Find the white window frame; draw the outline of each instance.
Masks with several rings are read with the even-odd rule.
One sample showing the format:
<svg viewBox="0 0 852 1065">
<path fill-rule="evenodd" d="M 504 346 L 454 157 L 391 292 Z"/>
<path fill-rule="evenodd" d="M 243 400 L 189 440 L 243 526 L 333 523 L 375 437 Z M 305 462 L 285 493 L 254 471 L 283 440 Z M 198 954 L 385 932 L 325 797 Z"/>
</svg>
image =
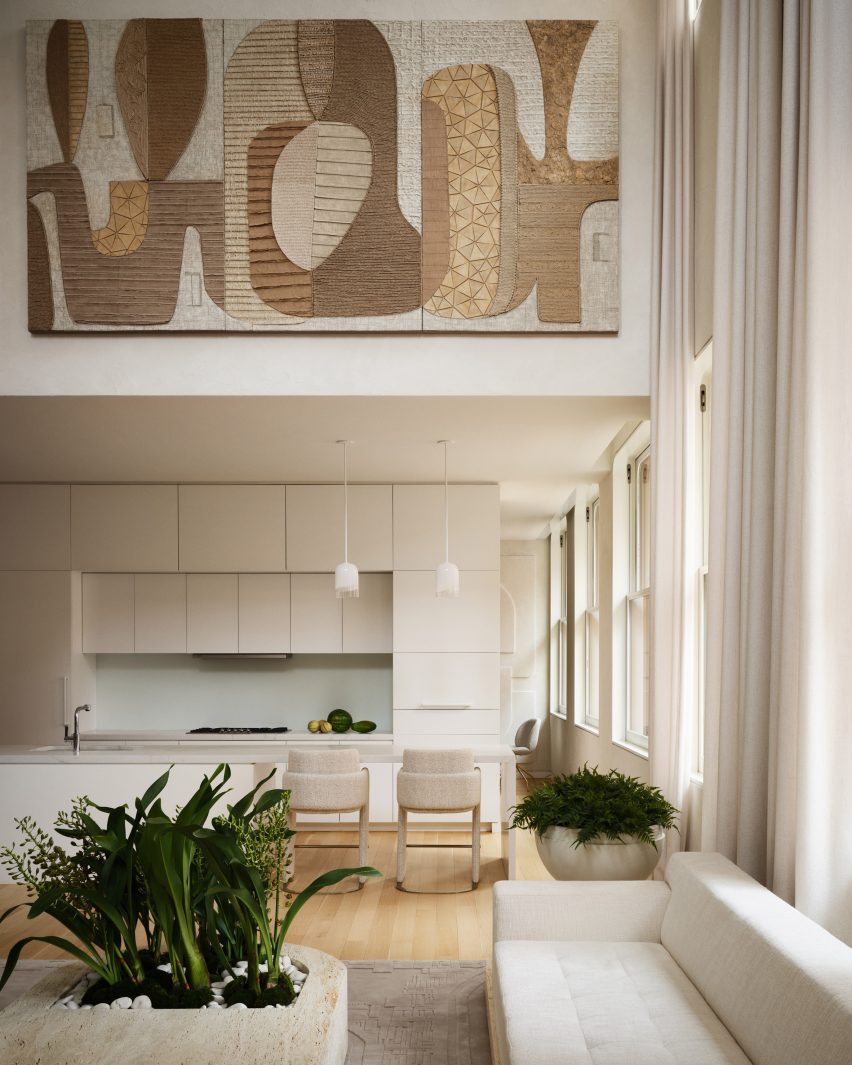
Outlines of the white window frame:
<svg viewBox="0 0 852 1065">
<path fill-rule="evenodd" d="M 560 605 L 557 636 L 558 650 L 557 703 L 556 716 L 567 720 L 568 714 L 568 687 L 569 683 L 568 656 L 569 623 L 568 618 L 568 567 L 571 563 L 568 552 L 567 524 L 563 524 L 559 532 L 559 585 Z"/>
<path fill-rule="evenodd" d="M 651 462 L 650 443 L 632 456 L 628 465 L 630 569 L 626 616 L 626 695 L 624 721 L 624 738 L 629 745 L 648 750 L 648 714 L 647 695 L 645 695 L 645 727 L 642 733 L 630 727 L 634 686 L 632 672 L 632 644 L 631 605 L 638 601 L 644 600 L 643 616 L 647 619 L 650 608 L 650 574 L 646 585 L 642 580 L 642 554 L 644 547 L 643 537 L 650 537 L 650 507 L 647 529 L 643 529 L 642 518 L 643 509 L 642 504 L 643 490 L 642 469 Z M 651 651 L 649 646 L 644 651 L 643 657 L 647 657 Z"/>
<path fill-rule="evenodd" d="M 698 567 L 696 573 L 695 711 L 693 725 L 693 742 L 692 775 L 697 780 L 703 780 L 704 754 L 704 730 L 706 687 L 706 615 L 709 551 L 711 424 L 712 370 L 712 340 L 697 355 L 694 366 L 695 396 L 695 466 L 697 483 L 695 492 L 697 549 Z"/>
<path fill-rule="evenodd" d="M 631 598 L 650 596 L 650 589 L 640 589 L 634 585 L 639 544 L 635 526 L 636 486 L 632 474 L 628 482 L 628 465 L 633 471 L 638 460 L 650 446 L 650 423 L 644 420 L 627 438 L 613 458 L 611 485 L 613 518 L 612 531 L 613 566 L 612 571 L 612 742 L 643 758 L 648 758 L 648 737 L 628 728 L 630 688 L 630 626 L 629 615 Z"/>
<path fill-rule="evenodd" d="M 586 600 L 583 615 L 583 652 L 584 672 L 583 681 L 582 724 L 594 732 L 598 732 L 600 724 L 600 545 L 599 537 L 600 523 L 600 496 L 598 492 L 588 503 L 586 509 L 586 560 L 585 571 Z M 591 681 L 592 653 L 592 641 L 590 635 L 591 623 L 597 621 L 598 641 L 594 649 L 598 657 L 597 669 L 598 673 L 598 695 L 597 704 L 593 706 Z"/>
</svg>

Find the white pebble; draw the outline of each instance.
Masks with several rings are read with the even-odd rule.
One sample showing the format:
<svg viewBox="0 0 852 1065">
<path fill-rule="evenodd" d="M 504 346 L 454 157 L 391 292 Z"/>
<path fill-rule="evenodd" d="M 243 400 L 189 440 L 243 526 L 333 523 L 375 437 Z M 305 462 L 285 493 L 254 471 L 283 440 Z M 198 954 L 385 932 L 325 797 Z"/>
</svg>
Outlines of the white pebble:
<svg viewBox="0 0 852 1065">
<path fill-rule="evenodd" d="M 300 984 L 294 984 L 294 993 L 298 995 L 301 991 L 302 989 L 302 985 Z"/>
<path fill-rule="evenodd" d="M 245 959 L 240 959 L 237 963 L 238 966 L 243 967 L 247 967 L 249 962 Z"/>
<path fill-rule="evenodd" d="M 131 1007 L 132 1001 L 128 996 L 122 996 L 112 1001 L 110 1005 L 110 1009 L 127 1009 Z"/>
<path fill-rule="evenodd" d="M 91 1004 L 82 1004 L 80 1007 L 81 1010 L 90 1010 L 93 1008 Z"/>
<path fill-rule="evenodd" d="M 285 955 L 281 955 L 280 960 L 280 964 L 282 968 L 288 968 L 291 964 L 291 960 L 289 956 Z"/>
<path fill-rule="evenodd" d="M 150 997 L 146 995 L 140 995 L 132 1000 L 131 1007 L 133 1009 L 152 1009 L 152 1003 Z"/>
<path fill-rule="evenodd" d="M 211 983 L 211 988 L 215 993 L 215 991 L 224 989 L 228 981 L 222 980 Z"/>
<path fill-rule="evenodd" d="M 277 1009 L 282 1009 L 286 1008 L 284 1005 L 279 1003 L 280 1004 L 276 1004 L 275 1007 Z"/>
<path fill-rule="evenodd" d="M 207 1008 L 210 1009 L 219 1009 L 223 1008 L 221 1002 L 213 1000 L 215 1001 L 208 1003 Z"/>
<path fill-rule="evenodd" d="M 263 1008 L 267 1010 L 275 1008 L 273 1004 L 269 1004 L 264 1007 Z"/>
<path fill-rule="evenodd" d="M 268 964 L 264 962 L 265 963 L 260 963 L 257 970 L 261 973 L 268 973 Z"/>
<path fill-rule="evenodd" d="M 172 968 L 170 963 L 166 963 L 156 966 L 157 970 L 165 972 L 171 974 Z"/>
<path fill-rule="evenodd" d="M 96 1010 L 106 1010 L 110 1009 L 110 1004 L 102 1002 L 97 1004 L 93 1008 Z"/>
<path fill-rule="evenodd" d="M 53 1007 L 55 1009 L 66 1009 L 68 1008 L 66 1003 L 62 1002 L 56 1002 Z"/>
<path fill-rule="evenodd" d="M 242 1002 L 236 1002 L 231 1005 L 228 1009 L 248 1009 L 246 1003 Z"/>
<path fill-rule="evenodd" d="M 76 1010 L 80 1008 L 78 1003 L 74 1000 L 70 1000 L 66 1005 L 66 1009 L 67 1008 L 71 1010 Z"/>
<path fill-rule="evenodd" d="M 223 976 L 222 983 L 226 985 L 233 981 L 234 977 L 229 973 L 227 973 Z"/>
</svg>

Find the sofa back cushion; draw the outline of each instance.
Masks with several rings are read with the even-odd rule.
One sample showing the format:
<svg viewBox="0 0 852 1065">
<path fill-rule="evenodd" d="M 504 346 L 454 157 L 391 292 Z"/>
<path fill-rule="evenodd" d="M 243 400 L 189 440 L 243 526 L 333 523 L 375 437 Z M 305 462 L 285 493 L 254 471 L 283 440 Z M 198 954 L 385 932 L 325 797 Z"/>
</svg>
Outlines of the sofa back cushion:
<svg viewBox="0 0 852 1065">
<path fill-rule="evenodd" d="M 671 858 L 665 874 L 673 893 L 662 925 L 661 941 L 755 1065 L 836 1065 L 852 1061 L 852 950 L 718 854 L 679 853 Z"/>
</svg>

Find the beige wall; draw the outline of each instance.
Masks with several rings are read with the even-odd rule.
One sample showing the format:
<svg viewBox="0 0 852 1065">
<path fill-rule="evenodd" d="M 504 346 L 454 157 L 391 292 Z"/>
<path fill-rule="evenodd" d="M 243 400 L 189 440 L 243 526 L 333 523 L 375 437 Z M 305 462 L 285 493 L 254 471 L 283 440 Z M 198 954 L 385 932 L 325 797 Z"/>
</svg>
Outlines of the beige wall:
<svg viewBox="0 0 852 1065">
<path fill-rule="evenodd" d="M 694 354 L 698 353 L 712 337 L 714 246 L 714 227 L 719 76 L 718 70 L 720 38 L 721 0 L 702 0 L 693 28 L 694 66 L 694 158 L 695 172 L 694 195 L 694 284 Z"/>
<path fill-rule="evenodd" d="M 31 337 L 26 330 L 25 136 L 25 20 L 72 16 L 85 19 L 174 16 L 174 0 L 23 0 L 4 0 L 0 12 L 0 224 L 4 250 L 0 260 L 0 390 L 6 394 L 394 394 L 645 395 L 650 390 L 647 339 L 649 335 L 656 7 L 654 0 L 542 0 L 522 12 L 537 18 L 618 18 L 621 32 L 621 330 L 617 336 L 463 336 L 449 342 L 444 336 L 355 335 L 151 336 L 107 334 Z M 219 18 L 368 17 L 372 19 L 500 19 L 521 17 L 515 0 L 471 0 L 462 7 L 450 0 L 419 3 L 409 0 L 326 0 L 319 8 L 310 0 L 295 0 L 284 8 L 272 0 L 197 0 L 182 13 Z"/>
</svg>

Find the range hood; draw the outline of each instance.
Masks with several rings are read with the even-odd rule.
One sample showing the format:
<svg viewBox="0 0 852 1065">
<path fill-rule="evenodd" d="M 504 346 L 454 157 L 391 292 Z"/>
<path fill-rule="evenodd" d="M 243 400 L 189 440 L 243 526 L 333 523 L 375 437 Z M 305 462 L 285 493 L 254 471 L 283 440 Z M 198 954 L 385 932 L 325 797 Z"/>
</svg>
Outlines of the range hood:
<svg viewBox="0 0 852 1065">
<path fill-rule="evenodd" d="M 292 657 L 292 653 L 211 653 L 193 653 L 191 657 L 203 660 L 212 660 L 216 661 L 231 660 L 286 660 Z"/>
</svg>

